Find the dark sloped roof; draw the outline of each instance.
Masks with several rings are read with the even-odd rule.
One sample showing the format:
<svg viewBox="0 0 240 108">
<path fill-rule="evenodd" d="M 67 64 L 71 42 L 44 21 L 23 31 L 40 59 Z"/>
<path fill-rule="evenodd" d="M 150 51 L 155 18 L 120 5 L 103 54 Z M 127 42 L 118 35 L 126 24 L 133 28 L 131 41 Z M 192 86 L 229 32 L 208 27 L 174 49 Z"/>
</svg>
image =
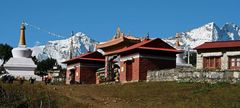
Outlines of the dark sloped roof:
<svg viewBox="0 0 240 108">
<path fill-rule="evenodd" d="M 89 52 L 76 57 L 69 60 L 62 62 L 64 63 L 68 63 L 80 60 L 84 60 L 99 61 L 105 61 L 105 58 L 100 52 L 96 51 L 94 52 Z"/>
<path fill-rule="evenodd" d="M 240 47 L 240 40 L 236 40 L 232 41 L 233 40 L 229 41 L 220 41 L 210 42 L 206 42 L 194 48 L 195 49 L 197 50 L 202 49 L 211 49 L 226 48 L 233 48 Z"/>
<path fill-rule="evenodd" d="M 136 38 L 131 36 L 125 36 L 121 37 L 118 37 L 120 38 L 110 40 L 106 42 L 101 43 L 96 45 L 96 49 L 97 48 L 99 49 L 104 48 L 115 45 L 128 41 L 130 41 L 134 43 L 136 43 L 140 42 L 140 38 Z"/>
<path fill-rule="evenodd" d="M 179 51 L 174 48 L 163 41 L 161 39 L 157 38 L 155 39 L 149 40 L 145 40 L 141 42 L 125 48 L 110 52 L 109 52 L 104 55 L 108 55 L 120 53 L 130 51 L 136 49 L 154 50 L 157 51 L 164 51 L 178 53 L 182 51 Z"/>
</svg>

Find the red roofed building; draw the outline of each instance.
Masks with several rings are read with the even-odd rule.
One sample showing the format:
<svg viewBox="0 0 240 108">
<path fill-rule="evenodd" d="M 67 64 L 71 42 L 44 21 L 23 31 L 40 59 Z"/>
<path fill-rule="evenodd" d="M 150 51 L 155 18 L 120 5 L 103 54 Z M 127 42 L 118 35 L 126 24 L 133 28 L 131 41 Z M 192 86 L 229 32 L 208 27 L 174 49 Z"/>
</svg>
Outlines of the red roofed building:
<svg viewBox="0 0 240 108">
<path fill-rule="evenodd" d="M 109 56 L 117 54 L 120 58 L 120 82 L 135 81 L 146 80 L 147 75 L 147 71 L 152 70 L 166 69 L 171 68 L 175 68 L 176 66 L 176 53 L 180 53 L 178 51 L 157 37 L 156 39 L 150 40 L 143 40 L 142 42 L 132 45 L 132 46 L 121 49 L 111 52 L 107 52 L 105 56 Z"/>
<path fill-rule="evenodd" d="M 104 54 L 105 58 L 105 66 L 106 80 L 109 81 L 118 81 L 122 82 L 146 80 L 148 70 L 155 70 L 171 68 L 175 68 L 176 66 L 176 53 L 180 53 L 176 49 L 172 47 L 160 39 L 159 38 L 155 39 L 143 39 L 137 38 L 130 36 L 126 36 L 122 33 L 121 33 L 119 27 L 117 31 L 117 32 L 113 39 L 109 41 L 100 44 L 96 46 L 98 47 L 96 48 L 101 49 L 106 53 Z"/>
<path fill-rule="evenodd" d="M 68 60 L 62 63 L 68 64 L 67 65 L 66 80 L 66 84 L 80 83 L 81 84 L 96 84 L 96 73 L 97 69 L 104 67 L 105 60 L 104 56 L 100 53 L 96 51 L 95 52 L 91 52 L 84 54 L 81 55 L 72 59 Z"/>
<path fill-rule="evenodd" d="M 197 69 L 213 69 L 226 70 L 230 69 L 231 70 L 239 70 L 240 68 L 240 40 L 235 40 L 237 41 L 222 41 L 210 42 L 206 42 L 203 44 L 195 48 L 197 51 Z"/>
<path fill-rule="evenodd" d="M 99 44 L 95 47 L 103 52 L 103 56 L 100 52 L 88 53 L 72 59 L 65 62 L 63 62 L 67 64 L 67 83 L 70 83 L 71 81 L 81 83 L 97 83 L 105 81 L 115 81 L 123 83 L 126 82 L 131 82 L 145 80 L 147 79 L 147 72 L 150 70 L 154 70 L 174 68 L 176 67 L 176 54 L 180 52 L 163 41 L 159 38 L 153 39 L 144 38 L 146 39 L 137 38 L 132 36 L 127 36 L 122 33 L 119 28 L 118 28 L 115 36 L 110 40 Z"/>
</svg>

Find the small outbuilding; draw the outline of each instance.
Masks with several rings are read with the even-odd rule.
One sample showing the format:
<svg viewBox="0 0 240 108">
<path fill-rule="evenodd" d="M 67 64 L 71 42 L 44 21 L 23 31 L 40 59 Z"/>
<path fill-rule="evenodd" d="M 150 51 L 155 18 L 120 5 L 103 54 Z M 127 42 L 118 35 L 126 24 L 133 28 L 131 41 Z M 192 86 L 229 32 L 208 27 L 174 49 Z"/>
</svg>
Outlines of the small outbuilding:
<svg viewBox="0 0 240 108">
<path fill-rule="evenodd" d="M 89 52 L 85 54 L 83 54 L 79 56 L 72 59 L 68 60 L 62 63 L 68 64 L 67 65 L 66 78 L 66 84 L 72 84 L 76 83 L 83 84 L 96 84 L 96 75 L 97 69 L 104 67 L 105 59 L 105 58 L 100 52 L 96 51 L 94 52 Z"/>
</svg>

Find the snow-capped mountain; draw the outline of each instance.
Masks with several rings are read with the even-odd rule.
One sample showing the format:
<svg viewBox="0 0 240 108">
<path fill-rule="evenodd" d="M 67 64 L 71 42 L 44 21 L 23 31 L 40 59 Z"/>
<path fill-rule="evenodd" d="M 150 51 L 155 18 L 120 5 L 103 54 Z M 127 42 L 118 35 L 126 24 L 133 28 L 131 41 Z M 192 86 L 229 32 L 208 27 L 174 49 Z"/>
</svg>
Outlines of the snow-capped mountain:
<svg viewBox="0 0 240 108">
<path fill-rule="evenodd" d="M 239 40 L 240 38 L 240 27 L 237 25 L 232 23 L 228 23 L 224 24 L 221 28 L 217 26 L 214 22 L 212 22 L 205 25 L 191 30 L 186 32 L 183 32 L 179 33 L 179 38 L 180 44 L 183 49 L 185 49 L 189 46 L 190 48 L 194 48 L 199 45 L 205 43 L 203 42 L 218 41 L 235 40 Z M 164 39 L 163 40 L 171 45 L 175 47 L 176 40 L 175 36 L 171 36 L 170 38 Z"/>
<path fill-rule="evenodd" d="M 80 32 L 79 32 L 69 38 L 62 40 L 49 41 L 46 45 L 38 46 L 33 47 L 32 49 L 33 51 L 32 56 L 36 56 L 37 60 L 42 60 L 48 58 L 53 58 L 57 60 L 59 64 L 60 63 L 68 59 L 69 59 L 70 46 L 71 48 L 73 57 L 74 57 L 87 52 L 88 51 L 92 51 L 96 50 L 96 46 L 99 42 L 94 40 L 90 38 L 86 35 Z M 205 42 L 214 41 L 236 40 L 240 40 L 240 26 L 237 25 L 232 23 L 228 23 L 224 24 L 221 28 L 217 26 L 214 22 L 212 22 L 186 32 L 183 32 L 179 33 L 179 39 L 181 47 L 186 50 L 188 46 L 192 49 L 201 44 Z M 163 40 L 168 43 L 174 47 L 176 42 L 176 37 L 174 36 L 169 37 L 171 38 L 163 39 Z M 71 43 L 72 40 L 72 45 Z"/>
<path fill-rule="evenodd" d="M 70 52 L 70 48 L 71 50 L 72 52 L 72 56 L 75 57 L 81 54 L 85 53 L 89 51 L 94 51 L 96 50 L 95 47 L 99 42 L 92 39 L 86 35 L 80 32 L 78 32 L 69 38 L 61 40 L 50 41 L 45 45 L 40 46 L 36 46 L 32 48 L 33 51 L 32 56 L 37 56 L 35 57 L 39 60 L 43 60 L 49 58 L 53 58 L 57 60 L 59 64 L 64 61 L 68 59 L 69 59 Z M 69 47 L 73 47 L 71 48 Z"/>
</svg>

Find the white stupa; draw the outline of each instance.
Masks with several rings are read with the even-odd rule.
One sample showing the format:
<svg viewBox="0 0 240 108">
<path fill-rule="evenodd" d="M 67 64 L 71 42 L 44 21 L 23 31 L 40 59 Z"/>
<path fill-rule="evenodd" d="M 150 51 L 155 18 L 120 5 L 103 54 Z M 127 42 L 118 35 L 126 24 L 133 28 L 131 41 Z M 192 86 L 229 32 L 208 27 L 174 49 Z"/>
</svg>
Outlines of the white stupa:
<svg viewBox="0 0 240 108">
<path fill-rule="evenodd" d="M 26 49 L 25 32 L 25 28 L 24 21 L 21 25 L 20 37 L 18 47 L 12 49 L 12 53 L 13 57 L 9 59 L 5 65 L 4 66 L 7 72 L 12 75 L 16 77 L 25 77 L 25 79 L 29 79 L 30 77 L 35 78 L 38 80 L 42 80 L 40 79 L 42 78 L 34 74 L 34 70 L 35 70 L 37 66 L 36 66 L 31 57 L 32 52 L 31 49 L 27 48 Z"/>
<path fill-rule="evenodd" d="M 176 65 L 179 66 L 185 66 L 183 67 L 188 66 L 186 67 L 191 66 L 193 66 L 191 64 L 187 64 L 183 58 L 184 57 L 184 53 L 178 53 L 180 54 L 176 54 Z M 177 32 L 176 37 L 176 49 L 179 50 L 183 51 L 181 47 L 180 46 L 179 39 L 179 35 Z"/>
</svg>

